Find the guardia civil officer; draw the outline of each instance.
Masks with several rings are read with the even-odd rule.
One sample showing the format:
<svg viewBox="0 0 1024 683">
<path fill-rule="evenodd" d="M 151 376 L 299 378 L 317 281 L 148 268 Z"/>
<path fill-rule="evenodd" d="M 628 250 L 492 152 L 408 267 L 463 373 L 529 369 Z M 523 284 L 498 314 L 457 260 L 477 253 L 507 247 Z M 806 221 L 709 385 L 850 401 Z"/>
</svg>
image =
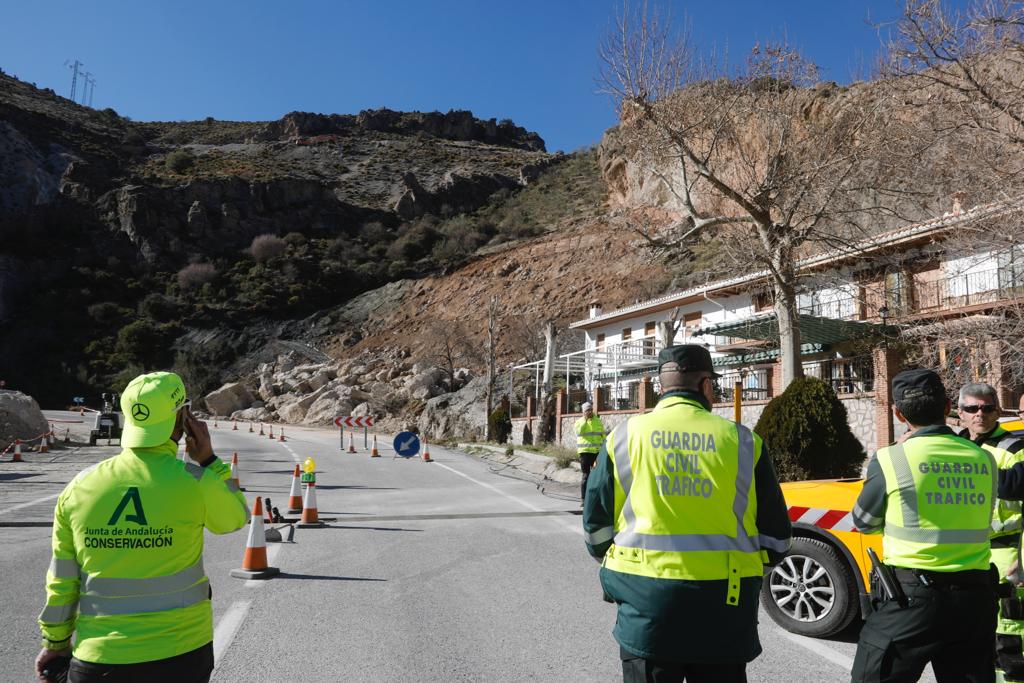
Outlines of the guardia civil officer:
<svg viewBox="0 0 1024 683">
<path fill-rule="evenodd" d="M 879 450 L 868 465 L 866 481 L 853 510 L 854 523 L 862 533 L 882 533 L 885 564 L 892 568 L 906 598 L 901 600 L 874 597 L 875 608 L 861 631 L 852 671 L 852 681 L 917 681 L 930 661 L 938 681 L 994 682 L 993 670 L 997 572 L 991 565 L 989 534 L 998 475 L 992 454 L 954 433 L 944 422 L 951 408 L 941 379 L 931 370 L 908 370 L 893 377 L 892 386 L 895 418 L 908 425 L 912 433 L 904 442 Z"/>
<path fill-rule="evenodd" d="M 604 427 L 599 416 L 595 415 L 590 402 L 584 402 L 581 407 L 583 412 L 583 417 L 576 421 L 574 428 L 577 440 L 577 450 L 582 474 L 581 491 L 581 505 L 585 498 L 588 479 L 605 437 Z"/>
<path fill-rule="evenodd" d="M 1024 683 L 1024 656 L 1021 637 L 1024 632 L 1024 588 L 1018 587 L 1022 525 L 1022 507 L 1020 502 L 997 499 L 994 507 L 990 538 L 992 559 L 1005 586 L 1005 596 L 1000 599 L 996 635 L 996 666 L 1007 683 Z M 1000 469 L 1010 469 L 1015 463 L 1024 462 L 1024 440 L 1009 433 L 999 425 L 1000 404 L 995 388 L 985 383 L 970 383 L 960 389 L 958 404 L 959 419 L 966 428 L 959 433 L 991 453 Z"/>
<path fill-rule="evenodd" d="M 588 485 L 583 517 L 587 550 L 602 563 L 600 577 L 606 599 L 619 605 L 614 634 L 619 644 L 624 681 L 680 681 L 725 683 L 746 680 L 746 665 L 761 653 L 757 629 L 758 598 L 765 564 L 778 561 L 790 547 L 791 526 L 775 472 L 760 438 L 748 429 L 711 413 L 714 374 L 709 352 L 701 346 L 685 345 L 666 348 L 658 355 L 662 397 L 653 412 L 633 417 L 614 428 L 601 451 Z"/>
<path fill-rule="evenodd" d="M 68 680 L 73 683 L 99 681 L 107 682 L 168 681 L 187 683 L 208 681 L 213 668 L 211 588 L 203 566 L 203 528 L 221 535 L 246 525 L 249 515 L 245 499 L 230 477 L 230 468 L 213 454 L 209 433 L 204 423 L 189 414 L 185 388 L 177 374 L 158 372 L 135 377 L 120 397 L 125 424 L 121 439 L 122 453 L 75 477 L 59 495 L 54 514 L 52 558 L 46 578 L 46 605 L 39 618 L 44 647 L 35 661 L 38 676 L 59 657 L 72 653 Z M 186 432 L 186 450 L 193 463 L 177 459 L 178 442 Z"/>
</svg>

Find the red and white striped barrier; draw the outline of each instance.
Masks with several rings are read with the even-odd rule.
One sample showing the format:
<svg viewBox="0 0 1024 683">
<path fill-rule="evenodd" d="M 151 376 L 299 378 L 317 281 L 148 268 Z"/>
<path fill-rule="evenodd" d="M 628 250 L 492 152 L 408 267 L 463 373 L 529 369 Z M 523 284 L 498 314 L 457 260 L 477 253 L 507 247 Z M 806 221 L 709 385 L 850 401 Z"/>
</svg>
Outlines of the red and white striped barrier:
<svg viewBox="0 0 1024 683">
<path fill-rule="evenodd" d="M 841 510 L 812 508 L 797 506 L 789 506 L 788 511 L 791 522 L 795 523 L 801 523 L 827 530 L 835 531 L 858 532 L 853 521 L 852 512 L 848 510 Z"/>
</svg>

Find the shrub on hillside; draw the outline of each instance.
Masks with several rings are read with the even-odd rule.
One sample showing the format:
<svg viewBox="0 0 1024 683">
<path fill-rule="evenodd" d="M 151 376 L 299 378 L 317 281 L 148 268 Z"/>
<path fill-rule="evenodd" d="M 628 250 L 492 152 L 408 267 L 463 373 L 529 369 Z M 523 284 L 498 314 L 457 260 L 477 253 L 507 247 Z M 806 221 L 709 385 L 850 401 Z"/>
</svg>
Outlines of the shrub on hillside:
<svg viewBox="0 0 1024 683">
<path fill-rule="evenodd" d="M 144 298 L 139 304 L 139 312 L 141 316 L 146 317 L 159 322 L 168 322 L 176 319 L 179 314 L 179 310 L 177 302 L 172 298 L 160 293 L 151 293 Z"/>
<path fill-rule="evenodd" d="M 284 254 L 287 248 L 287 244 L 284 239 L 272 234 L 264 234 L 255 237 L 247 251 L 257 262 L 262 263 Z"/>
<path fill-rule="evenodd" d="M 208 283 L 212 282 L 217 276 L 217 272 L 214 266 L 208 263 L 195 263 L 184 267 L 177 273 L 177 281 L 182 290 L 192 290 L 197 289 Z"/>
<path fill-rule="evenodd" d="M 781 481 L 858 476 L 865 457 L 864 448 L 850 430 L 846 409 L 828 384 L 816 378 L 800 378 L 791 383 L 787 389 L 766 406 L 753 431 L 762 437 Z"/>
<path fill-rule="evenodd" d="M 191 152 L 188 149 L 182 148 L 171 152 L 166 156 L 164 161 L 166 169 L 175 173 L 183 173 L 193 166 L 195 159 Z"/>
<path fill-rule="evenodd" d="M 497 443 L 505 443 L 510 437 L 512 429 L 512 425 L 510 417 L 507 411 L 500 406 L 489 415 L 490 431 L 493 438 Z"/>
<path fill-rule="evenodd" d="M 285 235 L 283 239 L 286 244 L 290 246 L 297 246 L 305 244 L 307 242 L 307 238 L 302 233 L 293 231 Z"/>
</svg>

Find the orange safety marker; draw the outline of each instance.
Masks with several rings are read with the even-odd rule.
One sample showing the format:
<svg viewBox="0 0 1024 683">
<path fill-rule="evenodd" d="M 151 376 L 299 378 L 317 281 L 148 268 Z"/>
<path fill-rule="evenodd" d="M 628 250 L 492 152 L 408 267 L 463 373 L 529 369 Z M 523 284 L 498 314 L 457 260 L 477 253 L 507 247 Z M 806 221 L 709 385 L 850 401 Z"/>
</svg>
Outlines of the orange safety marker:
<svg viewBox="0 0 1024 683">
<path fill-rule="evenodd" d="M 14 451 L 12 455 L 12 462 L 23 462 L 22 455 L 21 447 L 21 443 L 20 439 L 16 439 L 15 442 Z"/>
<path fill-rule="evenodd" d="M 274 439 L 274 433 L 273 424 L 270 425 L 269 434 L 269 439 Z"/>
<path fill-rule="evenodd" d="M 370 457 L 380 457 L 377 445 L 377 438 L 375 432 L 373 435 L 373 443 Z"/>
<path fill-rule="evenodd" d="M 279 442 L 285 442 L 286 440 L 283 426 L 282 426 L 279 438 Z"/>
<path fill-rule="evenodd" d="M 242 568 L 231 570 L 230 575 L 237 578 L 252 579 L 268 579 L 279 574 L 278 568 L 268 566 L 266 550 L 266 540 L 261 497 L 257 497 L 255 501 L 250 519 L 249 533 L 243 559 Z"/>
<path fill-rule="evenodd" d="M 430 455 L 428 442 L 426 436 L 424 435 L 423 443 L 424 449 L 422 457 L 423 461 L 428 462 L 433 462 Z"/>
<path fill-rule="evenodd" d="M 230 478 L 241 492 L 247 490 L 241 486 L 238 474 L 238 457 L 237 452 L 233 452 L 230 468 Z"/>
<path fill-rule="evenodd" d="M 354 440 L 354 430 L 350 430 L 350 437 L 348 450 L 347 452 L 352 454 L 356 453 L 355 445 Z"/>
<path fill-rule="evenodd" d="M 306 489 L 300 521 L 296 526 L 300 528 L 316 528 L 325 526 L 324 522 L 319 520 L 318 515 L 316 497 L 316 486 L 315 482 L 310 482 L 306 484 Z"/>
<path fill-rule="evenodd" d="M 237 424 L 237 420 L 234 420 L 233 418 L 232 422 L 233 424 L 232 431 L 237 431 L 238 429 Z"/>
<path fill-rule="evenodd" d="M 300 466 L 296 464 L 291 485 L 288 506 L 288 512 L 292 514 L 302 513 L 303 509 L 302 493 L 300 479 Z"/>
<path fill-rule="evenodd" d="M 263 423 L 261 421 L 260 426 L 259 436 L 263 436 L 265 435 L 263 427 Z"/>
<path fill-rule="evenodd" d="M 48 453 L 49 451 L 48 434 L 42 436 L 38 448 L 38 453 Z"/>
</svg>

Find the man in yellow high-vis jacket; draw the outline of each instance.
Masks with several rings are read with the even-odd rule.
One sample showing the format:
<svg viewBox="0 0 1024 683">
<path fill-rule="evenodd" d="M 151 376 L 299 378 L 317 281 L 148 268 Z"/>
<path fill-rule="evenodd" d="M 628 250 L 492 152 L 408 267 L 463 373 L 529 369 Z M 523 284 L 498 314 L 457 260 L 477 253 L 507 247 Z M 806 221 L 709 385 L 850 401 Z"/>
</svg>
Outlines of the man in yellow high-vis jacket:
<svg viewBox="0 0 1024 683">
<path fill-rule="evenodd" d="M 758 599 L 765 565 L 780 560 L 790 547 L 791 526 L 777 477 L 760 438 L 747 428 L 710 412 L 715 374 L 709 352 L 697 344 L 668 347 L 658 355 L 662 397 L 653 412 L 629 418 L 611 431 L 589 481 L 583 515 L 584 536 L 589 553 L 602 562 L 600 577 L 606 600 L 619 605 L 614 634 L 619 644 L 623 678 L 628 683 L 660 680 L 725 683 L 746 681 L 745 668 L 761 651 L 757 628 Z"/>
<path fill-rule="evenodd" d="M 230 477 L 230 468 L 214 455 L 206 424 L 190 415 L 183 381 L 173 373 L 157 372 L 136 377 L 120 396 L 125 421 L 121 453 L 76 476 L 59 496 L 54 513 L 52 558 L 46 580 L 46 604 L 39 618 L 44 644 L 35 664 L 39 675 L 58 658 L 72 653 L 69 682 L 171 680 L 187 683 L 208 681 L 213 668 L 211 588 L 203 566 L 203 529 L 222 535 L 245 526 L 249 516 L 246 500 Z M 184 433 L 190 462 L 177 460 L 178 442 Z"/>
<path fill-rule="evenodd" d="M 945 423 L 951 406 L 941 379 L 933 371 L 918 369 L 898 373 L 891 382 L 895 418 L 911 427 L 909 439 L 879 450 L 868 464 L 866 480 L 851 514 L 860 532 L 883 534 L 884 564 L 891 568 L 897 595 L 887 596 L 878 586 L 872 589 L 874 609 L 861 630 L 852 670 L 853 682 L 916 681 L 930 662 L 938 680 L 986 683 L 996 680 L 993 665 L 996 622 L 996 595 L 997 573 L 991 565 L 990 534 L 994 500 L 1005 489 L 993 454 L 956 435 Z"/>
<path fill-rule="evenodd" d="M 600 417 L 594 414 L 592 404 L 588 402 L 584 402 L 581 407 L 583 412 L 583 417 L 575 422 L 574 429 L 576 436 L 576 446 L 582 474 L 581 489 L 581 506 L 585 498 L 588 479 L 606 435 L 604 431 L 604 427 Z"/>
<path fill-rule="evenodd" d="M 996 635 L 996 665 L 1006 683 L 1024 683 L 1024 648 L 1021 643 L 1024 632 L 1024 588 L 1020 587 L 1019 569 L 1022 534 L 1022 502 L 997 499 L 994 504 L 990 538 L 992 560 L 999 572 L 1007 594 L 1000 601 Z M 1009 469 L 1019 462 L 1024 462 L 1024 440 L 1008 432 L 999 425 L 1000 406 L 997 390 L 987 383 L 972 383 L 961 387 L 958 403 L 958 412 L 961 424 L 967 427 L 959 433 L 991 453 L 1000 469 Z"/>
</svg>

